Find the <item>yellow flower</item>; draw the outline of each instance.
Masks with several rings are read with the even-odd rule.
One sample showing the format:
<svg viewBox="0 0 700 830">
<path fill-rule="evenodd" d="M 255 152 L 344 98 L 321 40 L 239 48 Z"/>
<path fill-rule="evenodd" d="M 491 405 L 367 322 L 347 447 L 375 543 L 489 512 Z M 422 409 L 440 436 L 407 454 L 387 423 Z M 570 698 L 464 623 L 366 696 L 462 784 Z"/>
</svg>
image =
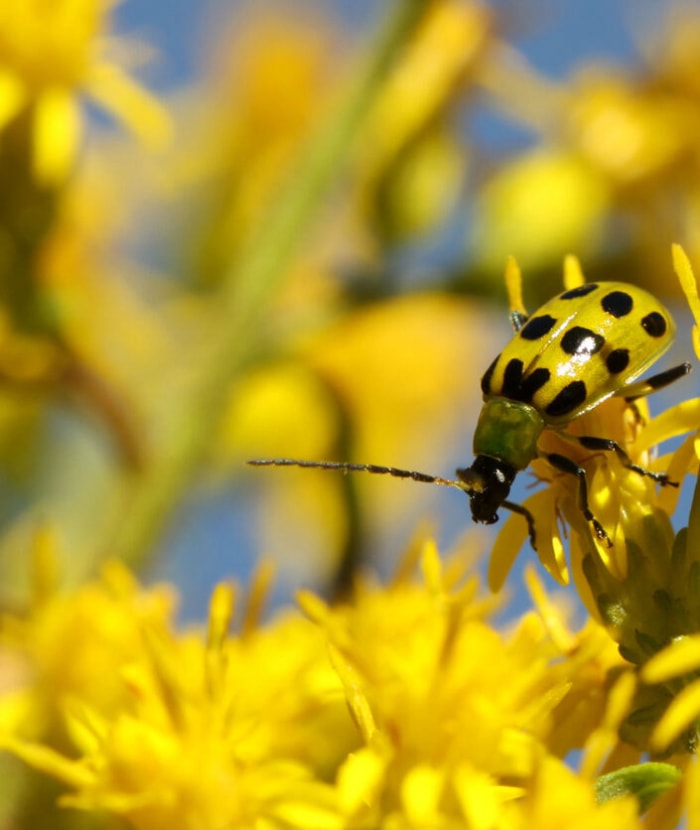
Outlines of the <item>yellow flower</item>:
<svg viewBox="0 0 700 830">
<path fill-rule="evenodd" d="M 36 178 L 41 184 L 56 184 L 66 177 L 73 162 L 80 142 L 81 112 L 77 97 L 85 95 L 117 116 L 146 140 L 161 143 L 168 131 L 167 120 L 160 106 L 128 77 L 110 55 L 115 45 L 108 36 L 109 13 L 116 0 L 58 0 L 49 4 L 42 0 L 4 0 L 0 5 L 0 129 L 6 129 L 25 112 L 31 120 L 33 167 Z"/>
<path fill-rule="evenodd" d="M 472 0 L 442 0 L 432 4 L 385 86 L 376 103 L 360 138 L 356 164 L 357 200 L 361 223 L 385 244 L 413 238 L 435 226 L 455 204 L 464 175 L 466 152 L 448 122 L 463 90 L 471 84 L 491 43 L 491 14 L 486 5 Z"/>
<path fill-rule="evenodd" d="M 350 820 L 365 826 L 393 826 L 391 822 L 423 822 L 439 828 L 461 819 L 481 828 L 498 826 L 504 805 L 526 791 L 550 740 L 564 753 L 576 745 L 578 725 L 566 725 L 567 695 L 575 694 L 567 713 L 577 712 L 589 726 L 602 716 L 599 698 L 604 686 L 600 653 L 569 636 L 563 653 L 537 615 L 526 615 L 508 635 L 499 634 L 485 622 L 490 606 L 477 599 L 475 580 L 461 578 L 453 563 L 442 572 L 434 545 L 427 542 L 422 559 L 425 586 L 412 584 L 403 577 L 384 590 L 362 584 L 352 605 L 330 608 L 306 594 L 301 601 L 306 611 L 322 625 L 331 643 L 333 664 L 343 684 L 348 705 L 366 746 L 350 756 L 340 770 L 338 781 L 340 804 Z"/>
<path fill-rule="evenodd" d="M 662 175 L 671 164 L 685 157 L 692 149 L 697 124 L 691 103 L 673 92 L 665 93 L 659 90 L 641 90 L 622 74 L 589 70 L 576 79 L 576 89 L 572 101 L 568 127 L 584 156 L 597 168 L 621 185 Z"/>
<path fill-rule="evenodd" d="M 543 628 L 551 644 L 550 656 L 569 685 L 568 693 L 557 703 L 552 712 L 552 727 L 546 742 L 551 753 L 561 758 L 589 743 L 592 736 L 611 719 L 608 713 L 611 681 L 629 665 L 620 655 L 616 643 L 610 637 L 605 628 L 593 619 L 589 619 L 580 631 L 572 632 L 568 620 L 567 607 L 561 599 L 555 601 L 547 593 L 533 566 L 526 571 L 526 583 L 537 613 L 530 613 L 530 625 Z M 637 759 L 638 753 L 626 757 L 627 764 Z M 608 728 L 604 733 L 609 736 L 612 729 Z"/>
<path fill-rule="evenodd" d="M 279 826 L 331 830 L 339 825 L 332 786 L 324 782 L 356 741 L 340 692 L 341 688 L 327 662 L 320 632 L 297 614 L 288 614 L 260 630 L 257 620 L 268 578 L 261 572 L 248 600 L 240 636 L 227 633 L 235 603 L 232 586 L 218 585 L 212 599 L 208 631 L 176 634 L 169 619 L 141 615 L 128 652 L 110 650 L 98 622 L 112 630 L 115 640 L 131 619 L 129 603 L 150 604 L 149 593 L 128 597 L 124 608 L 116 596 L 112 618 L 84 619 L 79 632 L 64 630 L 62 642 L 33 642 L 26 652 L 31 663 L 59 658 L 92 668 L 97 676 L 74 667 L 66 669 L 75 680 L 67 691 L 46 689 L 64 715 L 66 728 L 79 757 L 73 761 L 52 748 L 17 737 L 17 730 L 3 729 L 0 743 L 29 763 L 66 783 L 74 792 L 61 802 L 82 809 L 111 811 L 125 816 L 134 827 L 149 830 L 172 827 L 184 828 L 252 826 L 259 822 Z M 62 600 L 63 616 L 79 600 L 82 594 Z M 90 691 L 99 679 L 107 683 L 108 694 Z M 88 589 L 98 597 L 104 588 L 95 584 Z M 72 646 L 71 660 L 66 660 L 66 643 Z M 42 625 L 42 618 L 28 624 Z"/>
<path fill-rule="evenodd" d="M 140 594 L 133 578 L 116 562 L 105 564 L 100 582 L 86 584 L 70 595 L 56 590 L 56 561 L 53 534 L 47 530 L 37 534 L 34 553 L 35 588 L 29 617 L 25 620 L 7 615 L 2 619 L 2 642 L 4 654 L 13 658 L 22 669 L 16 693 L 23 700 L 22 707 L 3 709 L 6 702 L 0 701 L 0 721 L 20 734 L 34 737 L 49 729 L 55 729 L 67 702 L 75 698 L 107 718 L 123 704 L 125 692 L 120 674 L 123 666 L 141 647 L 141 629 L 142 625 L 161 626 L 171 620 L 174 609 L 174 594 L 169 588 L 156 587 L 148 595 Z M 70 643 L 70 659 L 66 659 L 66 646 Z"/>
<path fill-rule="evenodd" d="M 602 220 L 610 204 L 609 188 L 604 178 L 590 169 L 575 153 L 539 147 L 502 166 L 485 184 L 477 196 L 476 219 L 473 245 L 480 264 L 495 274 L 502 262 L 504 251 L 511 252 L 527 270 L 541 269 L 561 259 L 568 251 L 575 250 L 583 255 L 594 252 L 602 237 Z"/>
<path fill-rule="evenodd" d="M 538 144 L 503 161 L 483 183 L 477 196 L 482 213 L 472 239 L 481 260 L 495 277 L 500 255 L 509 250 L 547 277 L 567 247 L 596 258 L 606 278 L 617 279 L 622 271 L 636 271 L 635 281 L 664 293 L 675 290 L 664 279 L 668 240 L 681 240 L 695 259 L 699 253 L 700 177 L 696 149 L 699 140 L 697 46 L 700 41 L 700 17 L 694 4 L 674 4 L 665 8 L 637 45 L 644 58 L 633 66 L 591 60 L 577 64 L 568 78 L 553 79 L 539 74 L 509 43 L 490 50 L 488 64 L 479 77 L 499 108 L 539 135 Z"/>
<path fill-rule="evenodd" d="M 96 694 L 91 672 L 77 670 L 64 690 L 45 689 L 63 723 L 70 751 L 56 749 L 6 716 L 17 709 L 15 696 L 0 698 L 0 745 L 68 787 L 62 805 L 120 815 L 138 830 L 232 826 L 331 830 L 349 827 L 428 827 L 448 830 L 466 824 L 476 830 L 508 830 L 570 826 L 636 827 L 636 807 L 629 797 L 596 806 L 593 777 L 602 762 L 622 760 L 615 731 L 627 711 L 632 687 L 627 673 L 611 689 L 610 678 L 623 666 L 592 623 L 577 633 L 569 630 L 564 613 L 532 574 L 528 578 L 537 607 L 500 633 L 487 622 L 496 600 L 480 597 L 477 579 L 469 574 L 470 551 L 459 552 L 442 564 L 432 541 L 413 548 L 387 588 L 363 582 L 350 603 L 331 607 L 309 593 L 300 597 L 304 609 L 317 625 L 289 611 L 262 625 L 259 619 L 272 572 L 262 565 L 245 600 L 237 635 L 229 632 L 237 595 L 229 584 L 214 589 L 206 631 L 175 632 L 156 592 L 140 590 L 121 568 L 110 572 L 111 605 L 102 627 L 85 618 L 79 631 L 54 623 L 82 606 L 86 589 L 56 598 L 50 540 L 43 536 L 38 547 L 34 607 L 24 626 L 29 630 L 47 627 L 47 612 L 64 641 L 24 638 L 24 659 L 30 667 L 64 650 L 70 636 L 77 664 L 93 666 L 107 682 L 108 694 Z M 560 757 L 585 746 L 586 757 L 581 774 L 565 770 Z M 424 579 L 416 584 L 410 573 L 419 557 Z M 87 588 L 98 599 L 108 585 L 98 581 Z M 122 628 L 128 653 L 118 650 Z M 46 671 L 38 682 L 53 682 Z"/>
</svg>

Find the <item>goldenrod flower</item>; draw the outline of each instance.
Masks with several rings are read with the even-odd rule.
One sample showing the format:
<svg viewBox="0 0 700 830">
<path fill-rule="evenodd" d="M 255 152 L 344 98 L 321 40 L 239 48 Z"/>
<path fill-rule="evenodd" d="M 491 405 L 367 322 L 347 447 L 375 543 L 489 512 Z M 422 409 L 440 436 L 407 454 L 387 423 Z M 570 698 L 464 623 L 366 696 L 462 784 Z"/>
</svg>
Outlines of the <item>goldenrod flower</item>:
<svg viewBox="0 0 700 830">
<path fill-rule="evenodd" d="M 233 638 L 228 632 L 234 604 L 234 591 L 230 585 L 218 585 L 212 599 L 208 631 L 175 634 L 168 619 L 142 613 L 135 621 L 133 605 L 147 607 L 157 596 L 127 592 L 112 598 L 112 616 L 108 619 L 103 605 L 92 605 L 97 618 L 84 617 L 79 631 L 63 628 L 60 643 L 35 639 L 26 643 L 26 657 L 32 665 L 61 658 L 73 680 L 69 689 L 51 691 L 51 699 L 59 706 L 67 731 L 80 757 L 73 761 L 51 748 L 17 737 L 17 728 L 4 721 L 0 742 L 28 762 L 62 781 L 76 792 L 63 798 L 63 803 L 83 809 L 107 810 L 123 815 L 137 828 L 244 827 L 260 821 L 282 826 L 326 830 L 339 826 L 332 787 L 323 780 L 356 741 L 340 692 L 340 686 L 326 660 L 320 631 L 295 613 L 259 630 L 256 626 L 266 578 L 262 574 L 250 596 L 241 634 Z M 45 600 L 46 608 L 27 624 L 30 630 L 48 628 L 44 615 L 50 611 L 58 623 L 85 596 L 99 601 L 106 588 L 96 583 L 73 597 Z M 120 652 L 106 643 L 101 625 L 111 629 L 113 638 L 131 637 L 130 649 Z M 45 668 L 41 684 L 54 681 Z M 66 643 L 71 643 L 71 660 L 66 660 Z M 99 694 L 95 688 L 100 680 L 105 685 Z"/>
<path fill-rule="evenodd" d="M 353 605 L 330 608 L 307 594 L 301 604 L 323 627 L 332 645 L 332 661 L 345 689 L 347 701 L 365 745 L 350 756 L 340 770 L 338 780 L 340 804 L 351 821 L 362 826 L 383 826 L 383 821 L 421 821 L 437 827 L 450 826 L 449 821 L 462 820 L 475 827 L 502 826 L 504 805 L 526 793 L 550 742 L 565 752 L 577 745 L 578 726 L 601 718 L 601 707 L 596 692 L 602 692 L 601 652 L 588 648 L 573 635 L 553 641 L 538 615 L 526 615 L 508 636 L 497 633 L 484 618 L 489 606 L 477 600 L 473 578 L 457 589 L 455 568 L 442 572 L 434 545 L 427 543 L 422 561 L 426 587 L 401 580 L 384 590 L 362 585 Z M 566 723 L 574 711 L 582 720 Z M 567 650 L 562 653 L 557 644 L 564 642 Z"/>
<path fill-rule="evenodd" d="M 533 809 L 546 825 L 555 823 L 568 800 L 543 801 L 543 771 L 561 769 L 557 758 L 583 745 L 586 731 L 604 736 L 596 757 L 610 750 L 611 725 L 625 708 L 605 706 L 606 674 L 619 662 L 590 625 L 580 634 L 569 631 L 564 617 L 532 576 L 539 612 L 526 614 L 508 633 L 498 633 L 488 622 L 495 600 L 479 597 L 478 581 L 469 575 L 462 556 L 441 565 L 434 543 L 426 542 L 421 554 L 423 581 L 413 582 L 407 562 L 388 587 L 363 583 L 353 603 L 332 607 L 308 593 L 301 603 L 316 625 L 290 612 L 263 626 L 258 619 L 269 576 L 262 568 L 250 592 L 238 635 L 228 633 L 236 596 L 230 585 L 219 584 L 212 598 L 207 632 L 176 633 L 167 614 L 147 610 L 158 596 L 138 589 L 121 568 L 111 572 L 112 610 L 108 626 L 116 640 L 122 628 L 131 643 L 127 653 L 109 649 L 103 630 L 86 619 L 79 637 L 63 628 L 62 647 L 72 635 L 76 668 L 70 688 L 51 698 L 73 748 L 70 758 L 43 742 L 36 722 L 33 730 L 7 715 L 17 710 L 17 695 L 3 698 L 0 743 L 31 765 L 62 781 L 70 790 L 61 803 L 83 809 L 115 812 L 140 829 L 267 826 L 291 828 L 390 827 L 402 822 L 447 829 L 459 822 L 484 830 L 526 826 Z M 55 596 L 45 541 L 38 550 L 45 563 L 38 573 L 36 607 L 26 623 L 26 630 L 39 632 L 91 597 L 100 601 L 109 583 L 96 583 L 72 595 Z M 628 815 L 629 807 L 595 807 L 591 775 L 557 774 L 592 815 Z M 30 668 L 59 654 L 54 640 L 24 639 L 24 658 Z M 92 665 L 109 682 L 107 694 L 95 694 L 89 672 L 78 669 Z M 40 683 L 54 683 L 52 674 L 44 670 Z"/>
<path fill-rule="evenodd" d="M 125 689 L 120 674 L 124 665 L 141 648 L 141 629 L 143 625 L 161 627 L 171 620 L 175 605 L 174 592 L 164 586 L 154 588 L 147 594 L 141 594 L 132 576 L 117 562 L 105 564 L 100 583 L 87 583 L 69 596 L 56 590 L 57 566 L 53 533 L 45 529 L 37 535 L 34 552 L 34 591 L 28 619 L 24 620 L 7 615 L 2 618 L 2 645 L 5 656 L 14 660 L 21 669 L 16 694 L 22 701 L 21 707 L 5 709 L 6 700 L 0 702 L 0 719 L 7 730 L 11 717 L 13 729 L 23 736 L 35 737 L 46 729 L 54 729 L 68 700 L 79 699 L 83 704 L 107 718 L 124 704 Z M 66 646 L 70 643 L 70 659 L 66 659 Z"/>
<path fill-rule="evenodd" d="M 485 71 L 479 76 L 496 106 L 540 135 L 537 144 L 504 160 L 484 182 L 477 196 L 479 211 L 473 241 L 481 262 L 494 274 L 505 250 L 510 251 L 531 268 L 546 274 L 563 254 L 572 249 L 596 259 L 611 280 L 625 271 L 635 272 L 635 280 L 663 292 L 670 289 L 664 282 L 668 243 L 673 237 L 682 240 L 694 260 L 700 251 L 697 147 L 699 135 L 697 65 L 700 19 L 694 4 L 672 4 L 659 11 L 653 27 L 645 27 L 644 36 L 636 39 L 641 58 L 632 65 L 594 60 L 577 62 L 568 78 L 541 75 L 510 43 L 490 49 Z"/>
<path fill-rule="evenodd" d="M 449 120 L 461 97 L 474 81 L 484 56 L 492 43 L 492 14 L 486 5 L 474 0 L 444 0 L 432 4 L 376 102 L 360 141 L 356 164 L 357 193 L 355 197 L 362 224 L 386 246 L 412 238 L 434 227 L 455 205 L 469 157 L 464 146 L 449 127 Z"/>
<path fill-rule="evenodd" d="M 35 176 L 41 184 L 55 184 L 65 178 L 74 160 L 80 141 L 82 115 L 78 97 L 84 95 L 114 114 L 147 141 L 161 143 L 167 134 L 168 122 L 161 107 L 140 87 L 136 85 L 113 58 L 114 43 L 108 33 L 110 10 L 118 0 L 58 0 L 48 3 L 38 0 L 4 0 L 0 5 L 0 130 L 5 130 L 25 112 L 31 121 L 33 165 Z"/>
<path fill-rule="evenodd" d="M 653 648 L 641 672 L 645 683 L 657 685 L 664 700 L 663 716 L 656 718 L 651 742 L 657 750 L 666 750 L 681 743 L 696 748 L 700 718 L 700 634 L 700 605 L 698 601 L 697 575 L 700 558 L 700 488 L 696 479 L 695 492 L 690 512 L 687 530 L 680 532 L 674 542 L 668 577 L 668 586 L 661 596 L 654 596 L 655 617 L 662 616 L 666 626 L 663 639 L 657 636 L 650 644 Z M 653 440 L 658 441 L 692 430 L 691 434 L 676 451 L 671 462 L 680 474 L 697 473 L 700 450 L 696 434 L 700 426 L 700 401 L 691 400 L 674 407 L 652 422 Z M 673 246 L 674 265 L 696 323 L 693 329 L 693 341 L 696 353 L 700 356 L 700 337 L 697 332 L 700 321 L 700 307 L 697 284 L 688 258 L 680 245 Z"/>
<path fill-rule="evenodd" d="M 486 181 L 478 195 L 474 235 L 474 246 L 478 261 L 495 273 L 503 260 L 503 250 L 513 251 L 525 269 L 534 270 L 559 259 L 566 251 L 575 250 L 584 256 L 599 246 L 602 233 L 602 220 L 609 207 L 611 196 L 605 179 L 590 169 L 579 156 L 566 150 L 537 147 L 507 164 Z M 561 206 L 556 210 L 551 209 L 553 205 Z"/>
<path fill-rule="evenodd" d="M 214 590 L 205 627 L 178 626 L 175 590 L 166 584 L 143 589 L 123 565 L 108 562 L 97 577 L 70 591 L 59 589 L 50 536 L 39 536 L 32 596 L 23 613 L 4 613 L 0 630 L 0 746 L 63 784 L 62 805 L 112 815 L 137 830 L 367 830 L 554 830 L 582 828 L 667 830 L 685 809 L 690 830 L 698 823 L 698 767 L 690 760 L 700 721 L 700 487 L 686 529 L 676 533 L 670 520 L 679 495 L 624 467 L 614 455 L 587 451 L 571 439 L 584 434 L 615 439 L 639 465 L 681 482 L 699 469 L 700 400 L 688 400 L 651 420 L 645 405 L 613 399 L 541 438 L 540 449 L 573 458 L 586 472 L 590 507 L 611 539 L 606 548 L 581 513 L 577 477 L 558 473 L 539 458 L 530 467 L 541 488 L 524 503 L 534 517 L 540 563 L 560 584 L 576 586 L 588 617 L 580 624 L 530 567 L 525 576 L 533 607 L 500 626 L 493 614 L 506 600 L 482 594 L 469 549 L 441 560 L 434 542 L 419 539 L 386 585 L 349 566 L 343 603 L 303 591 L 296 608 L 262 614 L 272 572 L 263 563 L 246 593 L 222 582 Z M 432 470 L 463 441 L 479 392 L 480 351 L 496 353 L 490 317 L 452 291 L 436 289 L 361 304 L 337 275 L 339 262 L 367 262 L 368 240 L 410 241 L 445 217 L 466 162 L 449 120 L 461 94 L 485 77 L 492 91 L 508 78 L 493 65 L 508 52 L 494 36 L 492 9 L 478 0 L 396 3 L 397 16 L 347 93 L 334 83 L 343 45 L 331 20 L 252 13 L 221 49 L 237 53 L 199 100 L 172 185 L 186 185 L 187 220 L 198 214 L 197 231 L 177 240 L 196 259 L 179 263 L 202 291 L 174 280 L 142 304 L 75 215 L 77 191 L 55 193 L 76 160 L 83 97 L 99 103 L 154 140 L 168 130 L 160 110 L 115 61 L 109 19 L 115 0 L 58 0 L 54 3 L 0 1 L 0 150 L 23 154 L 19 198 L 9 197 L 0 283 L 12 286 L 7 317 L 0 313 L 0 378 L 30 390 L 80 370 L 129 390 L 154 451 L 134 481 L 132 507 L 116 515 L 125 540 L 113 541 L 113 552 L 132 557 L 144 551 L 208 449 L 226 466 L 257 453 L 385 462 Z M 697 210 L 697 80 L 693 77 L 698 27 L 653 75 L 577 74 L 572 95 L 541 85 L 529 107 L 556 128 L 557 148 L 537 147 L 484 185 L 480 258 L 486 264 L 514 241 L 531 261 L 545 269 L 556 247 L 597 248 L 609 213 L 662 205 L 667 182 L 677 184 L 688 228 Z M 350 478 L 284 472 L 264 519 L 266 538 L 290 561 L 290 536 L 327 531 L 311 554 L 314 581 L 327 576 L 344 535 L 355 542 L 357 516 L 341 514 Z M 490 557 L 490 584 L 501 589 L 529 530 L 521 515 L 506 520 Z M 401 531 L 426 491 L 367 476 L 359 487 L 384 487 L 395 501 L 373 509 Z M 689 261 L 677 247 L 674 263 L 700 327 L 700 301 Z M 301 236 L 331 191 L 330 220 L 306 249 Z M 106 200 L 91 193 L 88 220 L 103 233 Z M 515 261 L 507 269 L 512 310 L 523 310 Z M 568 289 L 584 282 L 577 260 L 566 260 L 564 280 Z M 676 766 L 638 763 L 644 754 L 677 754 Z M 654 448 L 674 435 L 685 439 L 669 457 L 658 458 Z M 324 117 L 337 93 L 339 117 Z M 514 94 L 537 87 L 526 76 Z M 300 151 L 317 124 L 320 137 Z"/>
</svg>

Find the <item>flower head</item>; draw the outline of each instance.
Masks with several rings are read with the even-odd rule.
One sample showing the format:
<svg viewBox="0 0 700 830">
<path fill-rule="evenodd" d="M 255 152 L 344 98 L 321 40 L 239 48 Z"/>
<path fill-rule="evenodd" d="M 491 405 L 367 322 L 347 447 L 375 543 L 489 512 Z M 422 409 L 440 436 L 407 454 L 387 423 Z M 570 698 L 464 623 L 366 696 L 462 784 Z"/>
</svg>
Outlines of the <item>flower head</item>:
<svg viewBox="0 0 700 830">
<path fill-rule="evenodd" d="M 33 719 L 2 719 L 1 744 L 28 762 L 64 782 L 73 792 L 63 797 L 63 803 L 83 809 L 105 809 L 124 816 L 137 828 L 242 826 L 260 820 L 287 822 L 286 827 L 336 827 L 333 790 L 322 779 L 356 741 L 340 693 L 340 686 L 326 660 L 318 630 L 296 613 L 258 631 L 255 618 L 264 579 L 252 590 L 241 635 L 232 637 L 228 631 L 234 608 L 233 586 L 220 584 L 212 597 L 208 632 L 175 633 L 168 614 L 134 613 L 136 608 L 148 609 L 158 599 L 158 592 L 139 592 L 133 584 L 115 595 L 109 583 L 94 583 L 73 596 L 48 597 L 26 626 L 35 636 L 24 639 L 24 658 L 30 668 L 25 697 L 47 694 L 57 707 L 54 716 L 60 720 L 78 754 L 75 760 L 25 736 L 39 738 L 36 704 Z M 17 711 L 15 695 L 5 700 L 5 712 Z M 127 576 L 118 568 L 116 582 L 124 588 Z M 65 661 L 65 642 L 72 643 L 72 660 Z M 32 684 L 32 672 L 42 668 L 37 687 Z M 67 626 L 79 614 L 80 625 Z M 310 742 L 309 730 L 318 737 Z"/>
<path fill-rule="evenodd" d="M 169 123 L 159 105 L 132 81 L 110 54 L 115 45 L 108 35 L 109 13 L 117 0 L 60 0 L 48 3 L 44 0 L 10 1 L 0 4 L 0 130 L 6 130 L 24 114 L 28 114 L 33 138 L 33 168 L 37 180 L 45 185 L 60 182 L 69 171 L 80 143 L 81 113 L 78 96 L 85 95 L 115 114 L 147 140 L 161 142 L 167 133 Z"/>
<path fill-rule="evenodd" d="M 355 823 L 378 825 L 383 820 L 423 821 L 437 827 L 450 826 L 449 821 L 462 820 L 479 827 L 500 826 L 505 805 L 529 789 L 548 746 L 566 753 L 581 737 L 569 716 L 575 710 L 583 723 L 597 722 L 602 713 L 594 688 L 603 689 L 605 672 L 592 669 L 601 659 L 601 653 L 573 635 L 553 640 L 537 614 L 526 615 L 510 634 L 500 634 L 490 626 L 486 617 L 489 607 L 475 595 L 476 584 L 472 578 L 455 585 L 455 568 L 442 571 L 433 545 L 428 542 L 422 558 L 425 586 L 400 580 L 384 590 L 364 585 L 352 605 L 331 608 L 306 595 L 302 606 L 323 627 L 331 643 L 334 666 L 344 686 L 346 698 L 364 744 L 340 768 L 338 783 L 341 807 Z M 547 616 L 554 623 L 552 605 Z"/>
</svg>

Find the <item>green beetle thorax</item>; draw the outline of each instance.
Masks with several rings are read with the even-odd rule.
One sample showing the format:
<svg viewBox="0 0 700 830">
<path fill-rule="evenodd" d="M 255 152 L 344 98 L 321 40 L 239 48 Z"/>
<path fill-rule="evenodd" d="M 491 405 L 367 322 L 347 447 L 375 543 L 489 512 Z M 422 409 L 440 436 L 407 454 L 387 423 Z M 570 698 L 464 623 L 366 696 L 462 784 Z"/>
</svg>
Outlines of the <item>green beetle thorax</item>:
<svg viewBox="0 0 700 830">
<path fill-rule="evenodd" d="M 545 426 L 543 419 L 531 405 L 494 396 L 485 401 L 475 430 L 473 449 L 476 456 L 489 456 L 506 462 L 516 470 L 521 470 L 527 467 L 536 454 L 536 443 Z"/>
</svg>

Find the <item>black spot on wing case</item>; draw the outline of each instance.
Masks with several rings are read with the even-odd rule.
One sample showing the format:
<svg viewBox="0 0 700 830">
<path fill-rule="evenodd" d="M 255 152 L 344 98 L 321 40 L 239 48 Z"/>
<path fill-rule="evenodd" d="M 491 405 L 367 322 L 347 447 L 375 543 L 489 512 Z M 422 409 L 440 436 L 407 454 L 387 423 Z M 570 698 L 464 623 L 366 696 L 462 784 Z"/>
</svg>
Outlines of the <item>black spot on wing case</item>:
<svg viewBox="0 0 700 830">
<path fill-rule="evenodd" d="M 563 424 L 617 392 L 641 375 L 670 345 L 675 329 L 670 315 L 652 295 L 636 286 L 613 282 L 586 284 L 564 292 L 546 303 L 531 316 L 520 331 L 493 362 L 481 380 L 484 397 L 501 397 L 531 405 L 540 412 L 546 423 L 553 425 Z"/>
</svg>

